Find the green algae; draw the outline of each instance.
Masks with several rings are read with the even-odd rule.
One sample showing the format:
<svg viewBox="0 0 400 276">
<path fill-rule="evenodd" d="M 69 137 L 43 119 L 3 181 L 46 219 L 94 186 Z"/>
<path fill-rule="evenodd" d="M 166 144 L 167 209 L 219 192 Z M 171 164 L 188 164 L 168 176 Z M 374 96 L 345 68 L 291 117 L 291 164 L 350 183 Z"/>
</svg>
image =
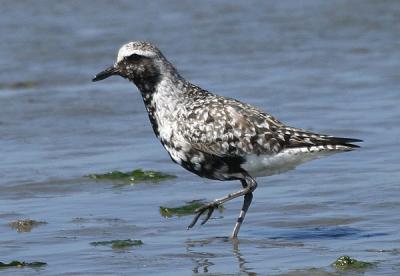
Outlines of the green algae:
<svg viewBox="0 0 400 276">
<path fill-rule="evenodd" d="M 176 178 L 176 176 L 160 172 L 150 170 L 144 171 L 141 169 L 137 169 L 129 172 L 114 171 L 103 174 L 91 174 L 87 176 L 93 179 L 100 180 L 104 180 L 121 181 L 133 183 L 146 182 L 158 182 L 170 179 Z"/>
<path fill-rule="evenodd" d="M 369 262 L 360 261 L 352 258 L 346 255 L 339 257 L 332 265 L 335 269 L 340 270 L 361 270 L 370 268 L 374 266 L 374 264 Z"/>
<path fill-rule="evenodd" d="M 181 216 L 190 215 L 194 214 L 196 209 L 206 204 L 206 202 L 202 200 L 195 200 L 188 202 L 184 205 L 176 207 L 170 207 L 160 206 L 159 209 L 161 216 L 168 218 L 172 217 L 173 216 Z M 221 213 L 223 211 L 223 207 L 222 205 L 218 207 L 218 209 Z"/>
<path fill-rule="evenodd" d="M 23 220 L 19 220 L 9 223 L 9 226 L 12 228 L 17 230 L 17 232 L 30 232 L 33 228 L 38 226 L 40 225 L 47 224 L 47 222 L 43 221 L 38 221 L 29 219 L 25 219 Z"/>
<path fill-rule="evenodd" d="M 325 268 L 316 268 L 312 267 L 310 268 L 291 271 L 281 275 L 290 276 L 327 276 L 342 275 L 346 275 L 356 273 L 357 275 L 365 272 L 365 270 L 373 267 L 376 265 L 373 263 L 360 261 L 352 258 L 346 255 L 341 256 L 333 263 L 331 265 L 336 271 L 329 270 Z"/>
<path fill-rule="evenodd" d="M 0 262 L 0 268 L 9 268 L 13 267 L 18 268 L 29 267 L 34 268 L 41 267 L 47 265 L 47 263 L 43 262 L 23 262 L 14 260 L 8 263 L 6 263 Z"/>
<path fill-rule="evenodd" d="M 135 246 L 139 246 L 143 245 L 143 242 L 140 240 L 135 240 L 127 239 L 125 240 L 115 240 L 105 241 L 91 242 L 90 245 L 95 246 L 111 246 L 111 248 L 116 249 L 122 249 L 129 248 Z"/>
</svg>

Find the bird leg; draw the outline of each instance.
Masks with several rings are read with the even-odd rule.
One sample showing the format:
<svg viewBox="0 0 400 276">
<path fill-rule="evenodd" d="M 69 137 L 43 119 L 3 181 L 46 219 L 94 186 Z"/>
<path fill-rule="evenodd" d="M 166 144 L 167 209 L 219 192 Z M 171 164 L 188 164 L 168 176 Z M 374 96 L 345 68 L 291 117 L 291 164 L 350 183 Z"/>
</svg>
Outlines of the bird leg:
<svg viewBox="0 0 400 276">
<path fill-rule="evenodd" d="M 244 179 L 241 180 L 243 188 L 236 192 L 231 193 L 224 197 L 215 200 L 196 209 L 195 212 L 196 214 L 192 221 L 188 227 L 188 229 L 192 228 L 197 222 L 200 216 L 208 209 L 207 215 L 201 224 L 205 224 L 211 216 L 215 208 L 224 203 L 233 199 L 244 195 L 244 201 L 242 209 L 236 223 L 232 234 L 232 238 L 236 238 L 247 211 L 251 203 L 253 197 L 252 192 L 256 189 L 257 185 L 256 181 L 247 174 Z"/>
<path fill-rule="evenodd" d="M 243 205 L 236 223 L 235 224 L 231 237 L 232 238 L 237 238 L 240 228 L 244 220 L 246 214 L 249 208 L 253 198 L 253 193 L 251 192 L 248 193 L 244 195 L 244 200 Z"/>
</svg>

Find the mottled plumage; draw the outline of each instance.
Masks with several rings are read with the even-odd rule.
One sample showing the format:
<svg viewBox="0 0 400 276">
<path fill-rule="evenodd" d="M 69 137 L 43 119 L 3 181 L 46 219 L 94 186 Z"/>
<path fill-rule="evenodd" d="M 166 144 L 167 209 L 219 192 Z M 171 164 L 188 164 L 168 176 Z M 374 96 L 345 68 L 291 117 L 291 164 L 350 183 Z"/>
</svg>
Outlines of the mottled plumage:
<svg viewBox="0 0 400 276">
<path fill-rule="evenodd" d="M 94 82 L 116 74 L 134 82 L 141 92 L 153 129 L 173 161 L 199 176 L 220 180 L 241 180 L 243 189 L 226 197 L 216 200 L 199 209 L 195 218 L 189 227 L 193 226 L 201 214 L 208 209 L 208 213 L 203 223 L 207 221 L 216 206 L 233 198 L 244 195 L 245 199 L 242 211 L 236 224 L 232 236 L 236 237 L 247 210 L 251 202 L 252 194 L 257 184 L 253 177 L 270 175 L 291 169 L 306 161 L 337 152 L 349 151 L 359 146 L 351 144 L 362 140 L 317 134 L 301 129 L 286 126 L 275 118 L 253 106 L 229 98 L 218 96 L 188 82 L 184 79 L 155 46 L 144 42 L 131 42 L 121 47 L 115 64 L 95 77 Z"/>
</svg>

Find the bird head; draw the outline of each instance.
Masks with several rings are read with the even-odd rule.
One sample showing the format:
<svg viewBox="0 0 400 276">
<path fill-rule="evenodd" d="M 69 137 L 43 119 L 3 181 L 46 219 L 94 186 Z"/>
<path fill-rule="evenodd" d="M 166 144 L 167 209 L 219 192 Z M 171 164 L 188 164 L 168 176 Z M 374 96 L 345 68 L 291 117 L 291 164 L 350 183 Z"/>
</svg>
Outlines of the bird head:
<svg viewBox="0 0 400 276">
<path fill-rule="evenodd" d="M 158 48 L 147 42 L 130 42 L 120 47 L 115 64 L 102 71 L 95 76 L 92 81 L 99 81 L 107 78 L 113 75 L 117 75 L 135 82 L 137 85 L 141 83 L 150 83 L 158 81 L 165 67 L 168 63 Z"/>
</svg>

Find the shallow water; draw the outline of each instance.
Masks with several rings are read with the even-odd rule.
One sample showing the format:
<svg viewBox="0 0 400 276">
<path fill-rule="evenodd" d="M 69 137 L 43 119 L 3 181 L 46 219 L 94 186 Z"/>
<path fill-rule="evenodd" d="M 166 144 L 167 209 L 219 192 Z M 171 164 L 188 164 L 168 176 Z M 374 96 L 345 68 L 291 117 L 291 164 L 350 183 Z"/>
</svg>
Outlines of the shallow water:
<svg viewBox="0 0 400 276">
<path fill-rule="evenodd" d="M 36 274 L 152 274 L 175 275 L 201 274 L 322 275 L 336 272 L 329 265 L 342 255 L 376 263 L 375 267 L 366 271 L 364 275 L 398 275 L 400 271 L 400 197 L 399 146 L 400 94 L 399 48 L 400 2 L 394 1 L 321 1 L 298 3 L 282 1 L 233 3 L 229 1 L 195 3 L 179 1 L 112 1 L 69 1 L 57 2 L 3 1 L 1 10 L 0 79 L 0 262 L 15 260 L 47 262 L 48 266 L 38 269 L 5 269 L 1 273 Z M 232 201 L 206 225 L 186 231 L 192 216 L 165 218 L 159 214 L 159 206 L 176 206 L 195 199 L 213 199 L 240 188 L 240 183 L 211 181 L 193 175 L 173 164 L 153 134 L 136 88 L 124 80 L 115 77 L 100 83 L 90 83 L 91 76 L 114 62 L 119 45 L 132 40 L 148 40 L 157 44 L 186 78 L 207 89 L 257 105 L 290 125 L 325 133 L 365 140 L 361 150 L 311 162 L 285 174 L 258 179 L 259 186 L 237 243 L 227 240 L 241 206 L 241 200 Z M 151 169 L 176 174 L 178 178 L 159 183 L 125 184 L 89 180 L 85 175 L 116 170 L 131 170 L 136 168 Z M 116 239 L 141 239 L 144 245 L 124 250 L 91 246 L 90 242 Z M 18 232 L 9 226 L 10 222 L 24 218 L 49 222 L 26 232 Z"/>
</svg>

